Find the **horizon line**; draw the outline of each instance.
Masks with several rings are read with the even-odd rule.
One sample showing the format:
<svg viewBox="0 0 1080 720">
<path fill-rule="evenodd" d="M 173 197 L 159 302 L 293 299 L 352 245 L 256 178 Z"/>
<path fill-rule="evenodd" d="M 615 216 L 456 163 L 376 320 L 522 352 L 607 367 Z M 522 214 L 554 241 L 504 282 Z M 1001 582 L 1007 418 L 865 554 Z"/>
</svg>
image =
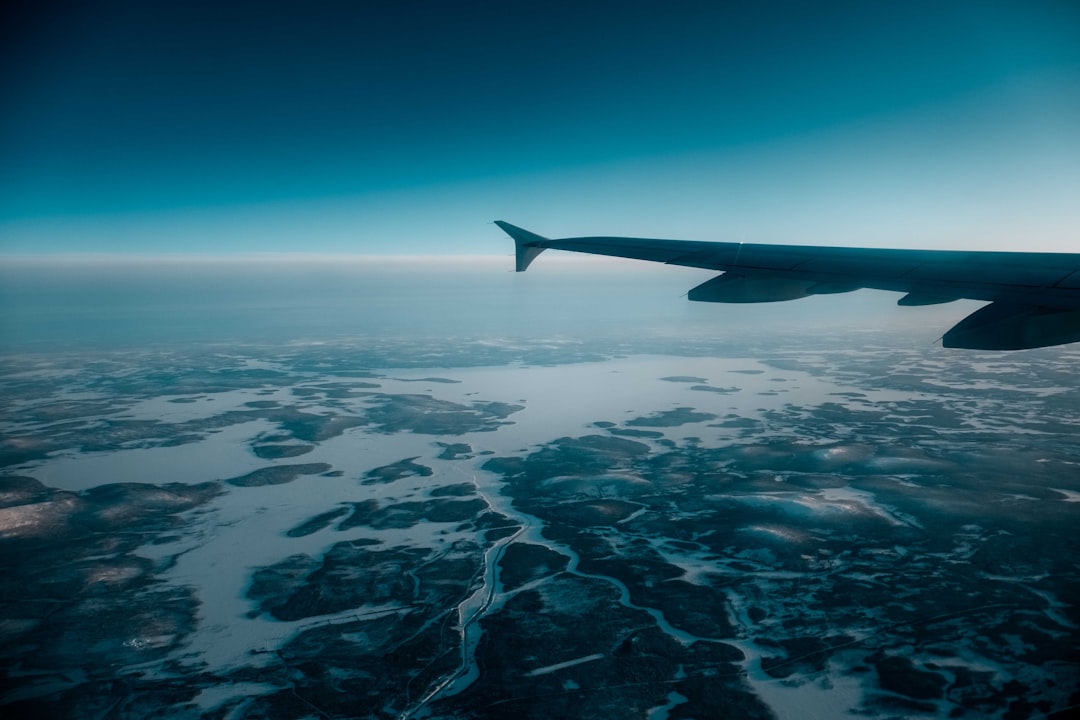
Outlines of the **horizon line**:
<svg viewBox="0 0 1080 720">
<path fill-rule="evenodd" d="M 0 250 L 0 263 L 41 262 L 158 262 L 179 261 L 202 262 L 234 262 L 251 261 L 272 262 L 339 261 L 378 261 L 401 262 L 421 260 L 446 261 L 480 261 L 513 259 L 512 253 L 502 255 L 486 254 L 376 253 L 288 251 L 245 251 L 222 253 L 202 252 L 67 252 L 33 253 L 5 253 Z"/>
<path fill-rule="evenodd" d="M 291 263 L 411 264 L 444 263 L 459 264 L 470 263 L 506 263 L 509 268 L 514 268 L 514 255 L 513 251 L 502 254 L 480 253 L 473 254 L 399 253 L 348 253 L 289 251 L 268 251 L 234 252 L 217 254 L 208 252 L 178 253 L 115 252 L 109 253 L 65 252 L 49 253 L 5 253 L 0 250 L 0 268 L 22 265 L 77 264 L 94 265 L 124 265 L 178 263 L 204 264 L 229 263 L 282 264 Z M 627 258 L 591 255 L 566 251 L 553 251 L 545 260 L 545 264 L 570 262 L 591 265 L 632 263 L 640 266 L 641 261 Z"/>
</svg>

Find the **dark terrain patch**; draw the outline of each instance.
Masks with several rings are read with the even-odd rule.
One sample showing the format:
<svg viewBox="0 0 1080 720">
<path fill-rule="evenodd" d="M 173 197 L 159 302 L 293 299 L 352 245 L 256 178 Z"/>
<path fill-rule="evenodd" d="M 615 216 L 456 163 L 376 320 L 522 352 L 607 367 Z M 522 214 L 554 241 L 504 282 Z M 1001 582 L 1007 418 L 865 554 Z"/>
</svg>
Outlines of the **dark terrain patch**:
<svg viewBox="0 0 1080 720">
<path fill-rule="evenodd" d="M 405 608 L 428 605 L 441 607 L 448 589 L 462 594 L 477 570 L 479 559 L 479 546 L 461 542 L 437 559 L 431 549 L 399 547 L 382 550 L 373 548 L 377 541 L 365 539 L 335 543 L 319 560 L 305 555 L 293 556 L 279 563 L 256 571 L 247 596 L 259 605 L 255 614 L 266 613 L 278 620 L 291 621 L 354 609 L 361 615 L 363 607 L 397 604 Z"/>
<path fill-rule="evenodd" d="M 642 505 L 617 499 L 604 499 L 576 502 L 563 502 L 549 509 L 547 515 L 557 522 L 564 522 L 571 525 L 587 527 L 594 526 L 608 526 L 616 524 L 641 509 Z"/>
<path fill-rule="evenodd" d="M 609 432 L 613 435 L 625 437 L 632 437 L 656 439 L 663 437 L 663 432 L 655 431 L 632 429 L 610 429 Z"/>
<path fill-rule="evenodd" d="M 226 480 L 225 482 L 236 487 L 255 487 L 288 483 L 303 475 L 316 475 L 331 470 L 332 466 L 326 463 L 308 463 L 304 464 L 278 465 L 261 468 L 244 475 Z"/>
<path fill-rule="evenodd" d="M 945 677 L 938 673 L 917 669 L 908 657 L 890 656 L 878 660 L 874 665 L 879 677 L 879 683 L 882 688 L 914 699 L 924 700 L 941 699 L 948 682 Z"/>
<path fill-rule="evenodd" d="M 443 460 L 470 459 L 473 451 L 470 445 L 466 443 L 450 443 L 436 442 L 437 446 L 444 450 L 436 457 Z"/>
<path fill-rule="evenodd" d="M 415 476 L 422 477 L 428 477 L 434 475 L 431 467 L 414 462 L 419 456 L 409 457 L 394 463 L 374 468 L 364 474 L 363 484 L 368 485 L 382 483 L 390 483 L 402 478 Z"/>
<path fill-rule="evenodd" d="M 369 516 L 365 524 L 375 529 L 408 528 L 424 522 L 447 523 L 451 522 L 458 523 L 474 520 L 489 507 L 484 500 L 478 498 L 470 500 L 437 499 L 424 501 L 396 503 L 381 508 Z"/>
<path fill-rule="evenodd" d="M 458 697 L 434 703 L 440 715 L 458 707 L 489 708 L 504 716 L 523 713 L 530 717 L 645 717 L 650 709 L 668 703 L 668 692 L 677 691 L 688 699 L 678 707 L 681 717 L 712 717 L 721 706 L 734 717 L 765 720 L 770 714 L 742 684 L 736 663 L 743 658 L 739 650 L 722 643 L 700 642 L 686 647 L 656 629 L 649 614 L 620 604 L 617 591 L 608 581 L 562 573 L 549 577 L 540 588 L 522 591 L 507 602 L 502 611 L 483 619 L 484 636 L 477 653 L 484 682 L 471 685 Z M 522 668 L 535 672 L 563 662 L 597 654 L 601 657 L 564 672 L 522 673 Z M 566 678 L 573 678 L 580 691 L 566 691 Z M 619 687 L 619 693 L 604 692 L 604 688 Z"/>
<path fill-rule="evenodd" d="M 735 386 L 722 388 L 705 385 L 694 385 L 689 389 L 696 391 L 701 391 L 722 394 L 732 394 L 741 391 L 741 388 Z"/>
<path fill-rule="evenodd" d="M 333 624 L 317 625 L 298 634 L 275 655 L 272 673 L 288 679 L 281 690 L 247 700 L 244 706 L 245 716 L 255 718 L 308 717 L 315 706 L 323 717 L 399 718 L 414 706 L 416 689 L 430 687 L 454 671 L 460 652 L 459 634 L 444 631 L 448 619 L 442 608 L 446 601 L 445 596 L 433 596 L 430 603 L 415 603 L 396 611 L 376 613 L 358 612 L 353 619 Z M 447 595 L 455 597 L 462 587 L 447 587 Z M 265 669 L 256 678 L 266 677 Z"/>
<path fill-rule="evenodd" d="M 341 531 L 360 526 L 369 527 L 378 530 L 396 528 L 409 528 L 423 522 L 454 523 L 474 522 L 479 530 L 483 527 L 480 521 L 489 511 L 489 507 L 485 501 L 479 498 L 460 500 L 449 498 L 435 498 L 430 500 L 393 503 L 383 506 L 373 499 L 350 504 L 353 513 L 338 525 L 337 529 Z M 494 515 L 505 522 L 505 516 Z"/>
<path fill-rule="evenodd" d="M 261 459 L 274 460 L 295 457 L 309 453 L 316 448 L 313 445 L 279 444 L 261 444 L 252 446 L 252 450 L 255 455 Z"/>
<path fill-rule="evenodd" d="M 317 515 L 313 517 L 301 524 L 287 531 L 286 535 L 289 537 L 303 537 L 319 531 L 327 527 L 336 520 L 350 512 L 350 507 L 344 506 Z"/>
<path fill-rule="evenodd" d="M 523 405 L 494 402 L 472 402 L 467 405 L 436 399 L 428 395 L 402 394 L 395 395 L 377 394 L 366 412 L 366 417 L 378 431 L 387 433 L 404 432 L 437 435 L 458 435 L 470 432 L 486 432 L 498 429 L 509 415 L 524 409 Z"/>
<path fill-rule="evenodd" d="M 673 427 L 716 419 L 716 415 L 706 412 L 700 412 L 688 407 L 680 407 L 672 410 L 659 411 L 647 416 L 635 418 L 626 422 L 627 425 L 637 427 Z"/>
<path fill-rule="evenodd" d="M 30 691 L 30 699 L 5 704 L 4 716 L 74 712 L 98 684 L 111 687 L 118 666 L 162 660 L 182 646 L 195 626 L 199 601 L 191 588 L 164 586 L 157 575 L 169 566 L 171 558 L 156 562 L 138 555 L 138 549 L 181 529 L 188 521 L 184 514 L 207 503 L 222 491 L 218 483 L 156 485 L 139 483 L 101 485 L 81 493 L 52 489 L 30 477 L 0 477 L 0 602 L 4 621 L 0 626 L 0 665 L 22 670 L 18 685 Z M 66 677 L 74 657 L 82 669 L 78 680 Z M 35 697 L 34 688 L 40 688 L 43 697 Z"/>
<path fill-rule="evenodd" d="M 448 496 L 455 497 L 466 496 L 475 494 L 476 490 L 475 486 L 470 483 L 461 483 L 457 484 L 443 486 L 433 489 L 430 493 L 431 497 L 444 497 Z"/>
<path fill-rule="evenodd" d="M 521 542 L 512 542 L 507 545 L 499 564 L 499 578 L 505 590 L 510 591 L 536 579 L 553 575 L 566 569 L 570 558 L 545 546 Z"/>
<path fill-rule="evenodd" d="M 718 423 L 711 424 L 707 427 L 733 428 L 746 429 L 753 429 L 760 428 L 762 424 L 761 421 L 752 418 L 740 417 L 729 417 Z"/>
</svg>

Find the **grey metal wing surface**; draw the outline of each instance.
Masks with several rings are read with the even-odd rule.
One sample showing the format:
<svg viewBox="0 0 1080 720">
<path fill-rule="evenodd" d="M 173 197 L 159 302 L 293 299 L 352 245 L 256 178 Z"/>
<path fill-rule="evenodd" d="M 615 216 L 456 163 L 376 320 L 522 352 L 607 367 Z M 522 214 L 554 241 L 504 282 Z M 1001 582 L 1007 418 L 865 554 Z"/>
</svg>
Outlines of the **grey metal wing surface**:
<svg viewBox="0 0 1080 720">
<path fill-rule="evenodd" d="M 613 237 L 546 238 L 502 221 L 495 221 L 516 243 L 516 271 L 523 272 L 544 249 L 556 249 L 721 271 L 718 276 L 690 290 L 688 296 L 691 301 L 734 303 L 774 302 L 866 288 L 904 293 L 898 304 L 907 306 L 928 305 L 963 299 L 981 300 L 989 303 L 961 321 L 942 336 L 944 347 L 992 350 L 1011 350 L 1050 346 L 1080 341 L 1080 254 L 825 247 Z"/>
</svg>

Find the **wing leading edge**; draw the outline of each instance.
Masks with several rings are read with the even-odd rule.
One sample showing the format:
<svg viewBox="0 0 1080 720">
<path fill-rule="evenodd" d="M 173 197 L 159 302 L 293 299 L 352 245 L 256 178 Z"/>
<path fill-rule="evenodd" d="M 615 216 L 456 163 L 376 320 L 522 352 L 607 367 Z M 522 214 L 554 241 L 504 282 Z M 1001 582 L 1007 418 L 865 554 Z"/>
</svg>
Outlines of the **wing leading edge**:
<svg viewBox="0 0 1080 720">
<path fill-rule="evenodd" d="M 867 288 L 905 293 L 897 303 L 906 306 L 930 305 L 961 299 L 983 300 L 991 303 L 963 319 L 943 336 L 944 347 L 995 350 L 1013 350 L 1080 342 L 1080 254 L 882 249 L 776 245 L 612 237 L 545 238 L 500 220 L 495 223 L 516 242 L 516 270 L 523 273 L 544 249 L 557 249 L 715 270 L 723 273 L 689 291 L 691 301 L 737 303 L 773 302 Z"/>
</svg>

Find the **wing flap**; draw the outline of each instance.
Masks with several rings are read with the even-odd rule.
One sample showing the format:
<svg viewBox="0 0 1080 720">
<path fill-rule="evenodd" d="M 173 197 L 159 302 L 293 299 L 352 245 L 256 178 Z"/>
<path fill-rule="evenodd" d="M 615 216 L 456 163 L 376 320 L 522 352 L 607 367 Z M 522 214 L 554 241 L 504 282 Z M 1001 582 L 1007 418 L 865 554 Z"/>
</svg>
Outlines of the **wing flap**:
<svg viewBox="0 0 1080 720">
<path fill-rule="evenodd" d="M 1007 303 L 995 302 L 981 308 L 958 323 L 942 337 L 943 347 L 988 350 L 1014 350 L 1038 348 L 1071 343 L 1080 341 L 1080 310 L 1066 310 L 1026 306 L 1015 306 Z"/>
</svg>

